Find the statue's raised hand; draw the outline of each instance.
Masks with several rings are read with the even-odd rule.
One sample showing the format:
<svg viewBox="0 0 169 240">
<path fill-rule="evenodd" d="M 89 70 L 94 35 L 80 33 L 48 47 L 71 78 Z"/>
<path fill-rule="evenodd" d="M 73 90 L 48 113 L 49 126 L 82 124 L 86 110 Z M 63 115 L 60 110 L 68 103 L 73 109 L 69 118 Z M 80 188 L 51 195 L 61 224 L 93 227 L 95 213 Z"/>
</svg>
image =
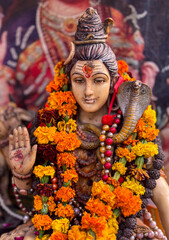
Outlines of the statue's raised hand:
<svg viewBox="0 0 169 240">
<path fill-rule="evenodd" d="M 24 127 L 19 127 L 18 129 L 14 129 L 13 133 L 14 134 L 9 136 L 9 164 L 11 168 L 11 170 L 18 174 L 23 175 L 23 176 L 26 175 L 30 173 L 35 162 L 37 149 L 37 145 L 34 145 L 31 150 L 31 148 L 29 135 L 27 129 Z"/>
</svg>

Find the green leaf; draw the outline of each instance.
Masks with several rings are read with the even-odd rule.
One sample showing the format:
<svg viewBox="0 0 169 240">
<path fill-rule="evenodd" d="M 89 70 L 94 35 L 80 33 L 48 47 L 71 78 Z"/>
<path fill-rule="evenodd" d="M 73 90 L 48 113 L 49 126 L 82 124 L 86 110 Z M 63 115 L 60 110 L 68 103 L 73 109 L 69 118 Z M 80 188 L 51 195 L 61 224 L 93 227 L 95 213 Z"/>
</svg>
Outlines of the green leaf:
<svg viewBox="0 0 169 240">
<path fill-rule="evenodd" d="M 63 84 L 62 90 L 64 91 L 68 91 L 68 85 L 66 83 L 64 86 Z"/>
<path fill-rule="evenodd" d="M 117 208 L 113 210 L 113 212 L 116 217 L 116 218 L 120 215 L 121 211 L 121 210 Z"/>
<path fill-rule="evenodd" d="M 49 180 L 49 176 L 43 176 L 40 180 L 41 183 L 46 183 L 47 184 Z"/>
<path fill-rule="evenodd" d="M 70 183 L 70 179 L 66 184 L 64 181 L 63 185 L 64 187 L 68 187 Z"/>
<path fill-rule="evenodd" d="M 43 236 L 45 231 L 43 230 L 39 230 L 39 236 L 37 237 L 42 238 Z"/>
<path fill-rule="evenodd" d="M 48 206 L 45 202 L 44 204 L 42 204 L 41 214 L 47 214 L 48 212 Z"/>
</svg>

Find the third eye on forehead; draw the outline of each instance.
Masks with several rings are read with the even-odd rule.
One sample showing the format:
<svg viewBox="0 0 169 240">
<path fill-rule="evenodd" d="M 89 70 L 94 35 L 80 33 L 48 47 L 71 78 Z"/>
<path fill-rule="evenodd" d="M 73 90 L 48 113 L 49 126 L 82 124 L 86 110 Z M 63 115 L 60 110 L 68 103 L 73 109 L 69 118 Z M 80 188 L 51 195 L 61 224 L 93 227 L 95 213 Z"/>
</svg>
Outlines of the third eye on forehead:
<svg viewBox="0 0 169 240">
<path fill-rule="evenodd" d="M 78 63 L 76 66 L 75 71 L 77 71 L 84 74 L 84 73 L 89 72 L 90 75 L 92 75 L 92 73 L 98 72 L 100 72 L 98 71 L 103 72 L 103 68 L 102 64 L 94 64 L 91 60 L 90 62 L 82 63 Z"/>
</svg>

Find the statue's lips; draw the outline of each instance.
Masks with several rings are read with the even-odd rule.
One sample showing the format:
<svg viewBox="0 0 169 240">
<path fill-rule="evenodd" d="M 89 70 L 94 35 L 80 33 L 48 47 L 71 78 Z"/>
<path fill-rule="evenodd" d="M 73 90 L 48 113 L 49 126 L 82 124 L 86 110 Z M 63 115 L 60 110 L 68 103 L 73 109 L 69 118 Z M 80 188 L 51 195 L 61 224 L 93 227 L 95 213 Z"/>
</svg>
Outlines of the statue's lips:
<svg viewBox="0 0 169 240">
<path fill-rule="evenodd" d="M 90 104 L 92 104 L 96 102 L 96 99 L 84 99 L 86 98 L 83 99 L 85 103 Z"/>
</svg>

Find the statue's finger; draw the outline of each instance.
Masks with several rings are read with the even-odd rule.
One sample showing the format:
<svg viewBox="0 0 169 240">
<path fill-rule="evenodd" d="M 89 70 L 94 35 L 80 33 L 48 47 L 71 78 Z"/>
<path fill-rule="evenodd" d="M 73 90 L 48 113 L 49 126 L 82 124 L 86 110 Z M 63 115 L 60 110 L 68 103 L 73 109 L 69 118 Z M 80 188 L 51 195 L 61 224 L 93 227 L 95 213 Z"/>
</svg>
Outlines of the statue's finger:
<svg viewBox="0 0 169 240">
<path fill-rule="evenodd" d="M 9 138 L 9 152 L 13 150 L 14 148 L 14 147 L 13 134 L 12 136 L 10 133 Z"/>
<path fill-rule="evenodd" d="M 37 148 L 37 144 L 32 147 L 31 156 L 32 161 L 33 159 L 33 165 L 34 163 L 36 158 Z"/>
<path fill-rule="evenodd" d="M 24 134 L 21 126 L 20 128 L 19 126 L 18 131 L 18 135 L 19 143 L 19 147 L 22 148 L 24 147 Z"/>
<path fill-rule="evenodd" d="M 30 140 L 28 131 L 26 127 L 24 127 L 24 144 L 27 149 L 28 147 L 28 151 L 30 148 Z"/>
<path fill-rule="evenodd" d="M 14 148 L 17 149 L 19 148 L 19 144 L 18 131 L 17 129 L 14 129 L 13 133 L 14 135 Z"/>
</svg>

